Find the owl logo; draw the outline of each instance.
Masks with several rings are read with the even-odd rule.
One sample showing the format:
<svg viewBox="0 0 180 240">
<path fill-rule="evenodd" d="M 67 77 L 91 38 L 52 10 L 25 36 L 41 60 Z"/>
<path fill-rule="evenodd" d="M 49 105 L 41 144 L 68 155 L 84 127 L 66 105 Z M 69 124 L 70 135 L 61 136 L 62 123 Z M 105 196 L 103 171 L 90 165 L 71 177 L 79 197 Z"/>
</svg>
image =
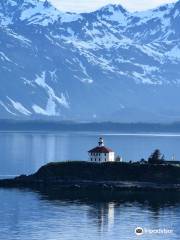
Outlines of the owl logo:
<svg viewBox="0 0 180 240">
<path fill-rule="evenodd" d="M 144 233 L 144 232 L 143 228 L 139 227 L 138 226 L 135 230 L 135 234 L 138 236 L 145 234 Z"/>
</svg>

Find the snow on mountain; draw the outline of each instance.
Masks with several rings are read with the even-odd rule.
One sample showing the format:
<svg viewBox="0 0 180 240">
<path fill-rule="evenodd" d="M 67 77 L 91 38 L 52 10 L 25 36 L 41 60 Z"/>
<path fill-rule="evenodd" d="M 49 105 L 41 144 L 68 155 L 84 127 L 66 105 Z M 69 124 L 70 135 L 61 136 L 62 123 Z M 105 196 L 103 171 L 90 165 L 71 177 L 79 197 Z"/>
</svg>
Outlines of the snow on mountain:
<svg viewBox="0 0 180 240">
<path fill-rule="evenodd" d="M 45 27 L 49 25 L 47 24 L 52 24 L 59 20 L 63 23 L 64 22 L 71 22 L 76 21 L 81 18 L 81 16 L 77 14 L 71 13 L 62 13 L 54 7 L 47 1 L 33 0 L 17 0 L 19 1 L 7 0 L 5 4 L 5 0 L 2 0 L 2 3 L 0 3 L 0 10 L 1 8 L 3 12 L 4 13 L 0 15 L 1 17 L 2 24 L 7 26 L 14 23 L 12 22 L 15 20 L 25 21 L 27 25 L 35 24 L 40 25 Z"/>
<path fill-rule="evenodd" d="M 39 114 L 43 114 L 49 116 L 57 116 L 59 115 L 57 111 L 56 113 L 56 102 L 65 107 L 65 108 L 69 108 L 69 105 L 66 99 L 66 98 L 62 92 L 60 97 L 56 96 L 55 92 L 54 92 L 53 88 L 52 88 L 46 83 L 45 78 L 45 73 L 44 71 L 41 75 L 36 77 L 35 82 L 38 86 L 42 87 L 49 97 L 47 102 L 46 109 L 42 109 L 40 106 L 34 105 L 32 107 L 35 113 Z"/>
<path fill-rule="evenodd" d="M 165 5 L 159 8 L 143 12 L 129 13 L 119 5 L 108 5 L 94 12 L 81 14 L 69 13 L 62 13 L 54 7 L 47 1 L 31 0 L 1 0 L 0 5 L 0 67 L 1 77 L 0 100 L 0 111 L 1 117 L 32 118 L 45 118 L 55 117 L 59 119 L 88 120 L 141 121 L 166 121 L 179 120 L 180 114 L 180 109 L 177 103 L 179 98 L 180 76 L 179 66 L 180 58 L 180 31 L 179 27 L 180 21 L 180 1 L 176 3 Z"/>
<path fill-rule="evenodd" d="M 20 18 L 21 21 L 27 21 L 29 25 L 30 24 L 32 23 L 35 24 L 40 24 L 44 26 L 47 26 L 50 22 L 51 24 L 58 20 L 60 14 L 59 13 L 56 9 L 51 6 L 47 6 L 42 2 L 37 2 L 36 4 L 32 4 L 31 7 L 29 7 L 23 11 L 22 12 Z"/>
<path fill-rule="evenodd" d="M 110 22 L 112 21 L 117 23 L 122 26 L 126 26 L 127 24 L 127 18 L 129 15 L 127 11 L 119 5 L 113 5 L 111 4 L 104 7 L 97 11 L 98 19 L 99 21 L 104 20 Z"/>
<path fill-rule="evenodd" d="M 31 112 L 24 107 L 20 102 L 17 102 L 13 100 L 9 97 L 7 97 L 8 99 L 11 103 L 15 110 L 16 110 L 20 113 L 26 116 L 30 116 L 31 114 Z"/>
</svg>

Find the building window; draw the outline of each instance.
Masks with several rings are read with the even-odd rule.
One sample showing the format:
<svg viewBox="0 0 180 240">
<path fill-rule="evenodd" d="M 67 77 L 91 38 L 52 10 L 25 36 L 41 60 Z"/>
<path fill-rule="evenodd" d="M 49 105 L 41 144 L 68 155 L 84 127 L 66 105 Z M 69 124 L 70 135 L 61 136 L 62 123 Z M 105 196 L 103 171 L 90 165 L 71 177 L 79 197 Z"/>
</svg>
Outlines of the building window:
<svg viewBox="0 0 180 240">
<path fill-rule="evenodd" d="M 96 162 L 96 157 L 95 160 Z"/>
<path fill-rule="evenodd" d="M 99 159 L 99 163 L 101 161 L 100 157 Z"/>
<path fill-rule="evenodd" d="M 105 157 L 105 161 L 106 163 L 106 159 Z"/>
<path fill-rule="evenodd" d="M 93 161 L 92 157 L 91 160 L 92 161 Z"/>
<path fill-rule="evenodd" d="M 104 155 L 106 156 L 106 152 Z"/>
</svg>

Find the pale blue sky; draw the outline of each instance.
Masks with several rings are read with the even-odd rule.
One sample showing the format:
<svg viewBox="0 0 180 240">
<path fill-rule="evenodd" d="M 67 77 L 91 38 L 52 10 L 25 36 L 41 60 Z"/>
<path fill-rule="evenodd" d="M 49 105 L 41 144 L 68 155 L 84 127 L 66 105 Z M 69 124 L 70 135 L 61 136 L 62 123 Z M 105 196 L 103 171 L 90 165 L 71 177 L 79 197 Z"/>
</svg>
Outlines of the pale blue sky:
<svg viewBox="0 0 180 240">
<path fill-rule="evenodd" d="M 58 8 L 61 10 L 66 11 L 85 12 L 91 11 L 108 4 L 111 3 L 120 4 L 130 11 L 139 11 L 157 7 L 157 6 L 168 3 L 175 2 L 178 0 L 48 0 L 50 1 Z"/>
</svg>

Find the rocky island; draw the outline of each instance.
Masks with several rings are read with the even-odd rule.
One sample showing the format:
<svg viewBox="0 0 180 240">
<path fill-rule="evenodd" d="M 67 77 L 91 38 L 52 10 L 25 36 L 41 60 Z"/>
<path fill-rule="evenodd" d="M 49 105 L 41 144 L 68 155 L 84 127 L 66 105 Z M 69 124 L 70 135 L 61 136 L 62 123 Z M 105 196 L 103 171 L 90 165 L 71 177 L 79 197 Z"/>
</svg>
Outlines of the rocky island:
<svg viewBox="0 0 180 240">
<path fill-rule="evenodd" d="M 176 164 L 163 163 L 161 164 L 153 164 L 137 162 L 133 163 L 119 162 L 93 163 L 85 161 L 69 161 L 65 162 L 50 163 L 42 167 L 35 173 L 31 175 L 22 175 L 13 179 L 8 179 L 0 180 L 0 188 L 21 188 L 44 189 L 53 189 L 60 192 L 84 192 L 88 193 L 92 192 L 96 193 L 105 192 L 115 193 L 122 192 L 175 192 L 180 194 L 180 165 Z"/>
</svg>

